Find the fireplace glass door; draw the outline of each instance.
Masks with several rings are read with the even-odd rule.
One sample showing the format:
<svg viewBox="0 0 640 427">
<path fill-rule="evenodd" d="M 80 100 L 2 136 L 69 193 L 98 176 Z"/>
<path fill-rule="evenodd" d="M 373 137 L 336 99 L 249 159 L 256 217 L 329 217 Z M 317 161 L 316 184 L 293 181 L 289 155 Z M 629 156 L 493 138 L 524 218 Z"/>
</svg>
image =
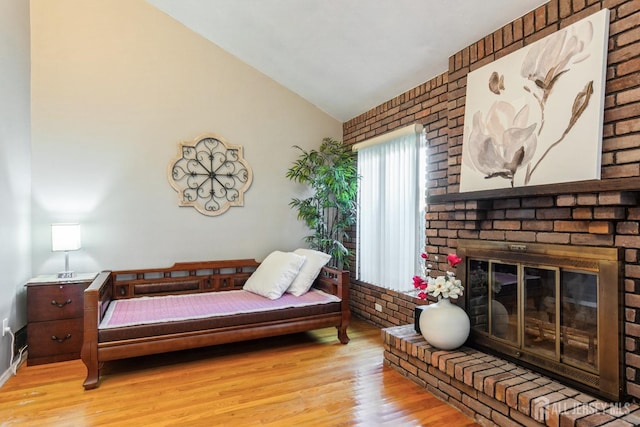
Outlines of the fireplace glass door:
<svg viewBox="0 0 640 427">
<path fill-rule="evenodd" d="M 561 306 L 559 323 L 560 327 L 561 358 L 563 362 L 585 368 L 594 370 L 598 369 L 597 335 L 598 330 L 597 317 L 597 299 L 598 289 L 597 276 L 594 274 L 575 271 L 562 271 L 560 284 Z"/>
<path fill-rule="evenodd" d="M 621 280 L 623 251 L 615 248 L 458 239 L 457 255 L 464 259 L 457 271 L 465 286 L 465 308 L 470 318 L 472 328 L 468 342 L 470 346 L 492 353 L 540 373 L 552 376 L 570 386 L 580 388 L 610 400 L 618 400 L 623 394 L 622 350 L 623 302 Z"/>
<path fill-rule="evenodd" d="M 592 272 L 572 270 L 554 267 L 476 259 L 470 259 L 468 264 L 469 302 L 469 312 L 473 329 L 517 350 L 588 371 L 598 372 L 598 333 L 597 315 L 598 275 Z"/>
</svg>

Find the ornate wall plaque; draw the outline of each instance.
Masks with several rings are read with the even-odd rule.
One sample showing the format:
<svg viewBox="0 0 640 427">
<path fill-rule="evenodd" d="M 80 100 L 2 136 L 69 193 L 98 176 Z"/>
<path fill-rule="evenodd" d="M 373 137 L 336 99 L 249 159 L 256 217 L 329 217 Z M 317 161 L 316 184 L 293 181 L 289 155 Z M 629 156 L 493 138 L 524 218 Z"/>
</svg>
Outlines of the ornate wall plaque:
<svg viewBox="0 0 640 427">
<path fill-rule="evenodd" d="M 219 215 L 225 212 L 232 206 L 242 206 L 244 193 L 250 187 L 252 180 L 252 170 L 243 157 L 243 146 L 228 144 L 223 138 L 210 134 L 197 137 L 192 144 L 181 142 L 178 147 L 178 154 L 174 161 L 169 165 L 168 178 L 171 185 L 179 194 L 179 206 L 192 206 L 204 215 L 213 216 Z"/>
</svg>

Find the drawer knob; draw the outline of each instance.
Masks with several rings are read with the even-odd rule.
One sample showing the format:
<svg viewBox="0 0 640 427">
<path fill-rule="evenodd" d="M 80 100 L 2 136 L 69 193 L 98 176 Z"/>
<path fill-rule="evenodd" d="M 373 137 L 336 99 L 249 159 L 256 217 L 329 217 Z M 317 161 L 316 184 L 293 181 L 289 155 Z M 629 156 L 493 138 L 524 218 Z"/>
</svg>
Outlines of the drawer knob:
<svg viewBox="0 0 640 427">
<path fill-rule="evenodd" d="M 71 338 L 72 335 L 69 332 L 65 337 L 61 338 L 58 338 L 58 337 L 54 335 L 50 338 L 53 340 L 59 342 L 57 343 L 62 343 Z"/>
<path fill-rule="evenodd" d="M 67 299 L 66 301 L 62 303 L 58 303 L 56 300 L 52 300 L 51 303 L 51 305 L 57 306 L 58 308 L 62 308 L 67 305 L 71 303 L 72 301 L 71 299 Z"/>
</svg>

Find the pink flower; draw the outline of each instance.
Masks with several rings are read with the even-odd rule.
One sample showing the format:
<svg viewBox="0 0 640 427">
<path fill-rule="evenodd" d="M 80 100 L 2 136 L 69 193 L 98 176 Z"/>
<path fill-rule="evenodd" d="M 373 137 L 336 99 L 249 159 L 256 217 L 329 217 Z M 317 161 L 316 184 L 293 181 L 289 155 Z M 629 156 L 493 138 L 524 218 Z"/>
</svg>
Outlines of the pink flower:
<svg viewBox="0 0 640 427">
<path fill-rule="evenodd" d="M 443 275 L 434 278 L 430 276 L 432 267 L 431 264 L 426 263 L 422 275 L 417 275 L 413 276 L 413 285 L 416 298 L 426 300 L 430 297 L 441 299 L 442 298 L 457 298 L 462 295 L 464 289 L 460 280 L 455 279 L 455 273 L 448 271 Z M 447 257 L 448 264 L 453 268 L 462 262 L 462 259 L 455 254 L 449 254 Z M 426 252 L 419 255 L 422 259 L 427 260 L 429 256 Z M 436 262 L 439 260 L 437 255 L 434 257 Z"/>
<path fill-rule="evenodd" d="M 455 254 L 450 254 L 447 256 L 447 260 L 450 266 L 453 268 L 455 267 L 462 262 L 462 259 Z"/>
</svg>

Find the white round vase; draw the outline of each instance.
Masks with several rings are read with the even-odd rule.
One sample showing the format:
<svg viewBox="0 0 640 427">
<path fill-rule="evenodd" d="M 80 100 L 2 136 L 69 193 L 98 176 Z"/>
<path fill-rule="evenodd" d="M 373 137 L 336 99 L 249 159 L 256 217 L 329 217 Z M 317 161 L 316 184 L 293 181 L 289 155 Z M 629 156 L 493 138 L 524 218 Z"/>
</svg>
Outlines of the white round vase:
<svg viewBox="0 0 640 427">
<path fill-rule="evenodd" d="M 464 344 L 469 335 L 470 329 L 470 322 L 467 313 L 460 307 L 454 304 L 447 298 L 443 298 L 436 303 L 430 304 L 424 307 L 419 319 L 420 329 L 423 336 L 428 343 L 437 348 L 443 350 L 452 350 L 457 348 Z"/>
</svg>

